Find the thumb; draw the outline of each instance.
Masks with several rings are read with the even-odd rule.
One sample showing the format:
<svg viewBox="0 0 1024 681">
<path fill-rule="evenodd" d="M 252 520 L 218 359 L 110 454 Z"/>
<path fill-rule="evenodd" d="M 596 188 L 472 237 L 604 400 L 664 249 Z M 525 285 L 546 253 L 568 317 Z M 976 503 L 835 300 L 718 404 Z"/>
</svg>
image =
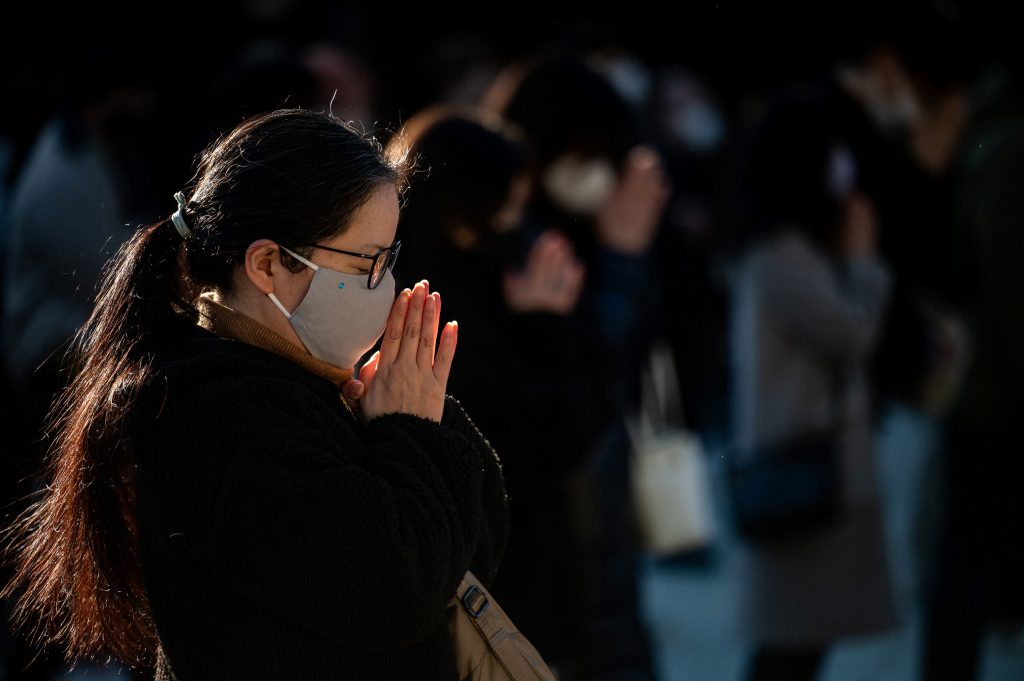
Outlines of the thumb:
<svg viewBox="0 0 1024 681">
<path fill-rule="evenodd" d="M 362 381 L 355 379 L 350 379 L 343 384 L 342 391 L 346 399 L 353 401 L 359 400 L 365 393 L 366 386 Z"/>
<path fill-rule="evenodd" d="M 380 350 L 376 350 L 373 354 L 363 365 L 359 370 L 358 379 L 368 387 L 372 381 L 376 373 L 380 357 Z"/>
</svg>

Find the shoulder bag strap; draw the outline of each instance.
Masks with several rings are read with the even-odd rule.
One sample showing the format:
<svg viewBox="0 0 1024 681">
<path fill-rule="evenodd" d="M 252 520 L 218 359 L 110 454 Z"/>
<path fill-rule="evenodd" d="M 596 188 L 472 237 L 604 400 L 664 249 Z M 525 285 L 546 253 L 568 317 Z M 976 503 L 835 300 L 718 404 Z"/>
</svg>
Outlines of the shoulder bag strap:
<svg viewBox="0 0 1024 681">
<path fill-rule="evenodd" d="M 487 590 L 471 572 L 467 570 L 456 592 L 459 602 L 469 615 L 469 619 L 480 634 L 488 643 L 498 661 L 513 681 L 558 681 L 544 663 L 539 653 L 518 630 Z"/>
</svg>

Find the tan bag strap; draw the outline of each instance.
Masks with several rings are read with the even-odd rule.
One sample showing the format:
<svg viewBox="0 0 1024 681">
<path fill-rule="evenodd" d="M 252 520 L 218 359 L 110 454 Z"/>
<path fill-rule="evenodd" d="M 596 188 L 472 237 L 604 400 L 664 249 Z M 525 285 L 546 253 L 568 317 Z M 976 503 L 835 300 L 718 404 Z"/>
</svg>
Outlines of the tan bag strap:
<svg viewBox="0 0 1024 681">
<path fill-rule="evenodd" d="M 548 668 L 539 669 L 524 657 L 519 646 L 525 642 L 536 656 L 537 660 L 541 660 L 539 653 L 522 637 L 518 630 L 486 589 L 472 573 L 467 570 L 456 592 L 456 597 L 469 616 L 470 620 L 478 631 L 489 643 L 498 661 L 513 681 L 528 681 L 536 679 L 547 681 L 558 681 Z M 518 645 L 513 639 L 514 634 L 518 640 Z"/>
</svg>

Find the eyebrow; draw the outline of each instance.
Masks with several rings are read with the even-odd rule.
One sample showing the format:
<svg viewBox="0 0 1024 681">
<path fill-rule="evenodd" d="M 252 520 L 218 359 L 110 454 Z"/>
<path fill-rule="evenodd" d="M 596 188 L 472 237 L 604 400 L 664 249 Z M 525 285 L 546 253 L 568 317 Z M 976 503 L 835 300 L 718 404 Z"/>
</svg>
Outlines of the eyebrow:
<svg viewBox="0 0 1024 681">
<path fill-rule="evenodd" d="M 381 245 L 371 243 L 363 244 L 366 249 L 382 250 L 389 247 L 392 244 L 385 245 Z"/>
</svg>

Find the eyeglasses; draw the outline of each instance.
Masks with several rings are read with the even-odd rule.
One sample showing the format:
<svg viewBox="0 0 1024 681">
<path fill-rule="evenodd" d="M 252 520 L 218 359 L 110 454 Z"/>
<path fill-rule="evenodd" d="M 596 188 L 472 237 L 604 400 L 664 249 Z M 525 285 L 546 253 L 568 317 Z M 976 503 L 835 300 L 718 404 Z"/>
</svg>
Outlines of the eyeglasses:
<svg viewBox="0 0 1024 681">
<path fill-rule="evenodd" d="M 401 245 L 401 241 L 397 240 L 390 246 L 379 250 L 374 255 L 370 255 L 328 247 L 317 244 L 304 244 L 304 246 L 319 248 L 342 254 L 350 255 L 372 260 L 368 277 L 368 288 L 373 289 L 378 286 L 386 271 L 392 269 L 396 261 Z M 386 252 L 387 256 L 383 257 Z"/>
</svg>

